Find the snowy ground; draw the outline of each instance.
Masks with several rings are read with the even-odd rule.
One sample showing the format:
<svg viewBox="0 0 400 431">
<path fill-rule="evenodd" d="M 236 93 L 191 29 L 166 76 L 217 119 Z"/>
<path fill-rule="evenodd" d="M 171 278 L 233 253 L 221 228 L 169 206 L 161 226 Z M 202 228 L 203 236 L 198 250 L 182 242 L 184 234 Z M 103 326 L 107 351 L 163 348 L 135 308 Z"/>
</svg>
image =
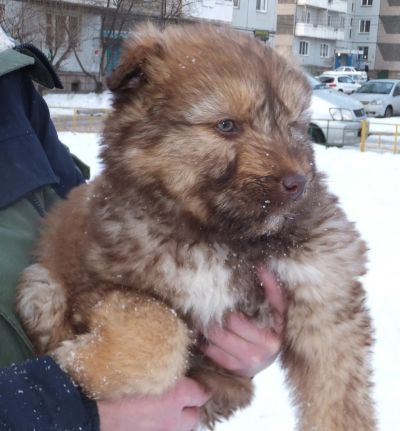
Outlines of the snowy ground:
<svg viewBox="0 0 400 431">
<path fill-rule="evenodd" d="M 331 190 L 339 196 L 342 204 L 351 219 L 355 221 L 370 249 L 369 273 L 363 278 L 369 297 L 369 304 L 375 324 L 377 341 L 373 361 L 376 385 L 375 394 L 381 431 L 394 431 L 400 428 L 400 410 L 398 406 L 400 399 L 400 257 L 399 245 L 400 237 L 400 154 L 380 153 L 371 152 L 361 153 L 356 149 L 340 149 L 315 146 L 318 167 L 327 173 Z M 251 407 L 238 414 L 233 420 L 217 427 L 217 431 L 293 431 L 295 422 L 295 415 L 290 405 L 282 374 L 278 366 L 274 365 L 256 377 L 257 395 Z M 101 167 L 96 157 L 98 149 L 99 136 L 95 134 L 60 133 L 61 138 L 73 151 L 92 167 L 93 174 L 98 173 Z"/>
</svg>

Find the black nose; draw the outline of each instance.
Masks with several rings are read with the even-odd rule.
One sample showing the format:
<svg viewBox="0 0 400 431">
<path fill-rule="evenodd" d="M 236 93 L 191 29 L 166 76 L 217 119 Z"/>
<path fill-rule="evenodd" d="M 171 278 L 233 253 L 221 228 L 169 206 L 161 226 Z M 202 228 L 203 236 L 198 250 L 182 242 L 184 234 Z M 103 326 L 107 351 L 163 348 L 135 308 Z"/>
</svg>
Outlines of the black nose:
<svg viewBox="0 0 400 431">
<path fill-rule="evenodd" d="M 284 192 L 288 194 L 289 197 L 293 200 L 298 199 L 304 191 L 307 180 L 305 176 L 295 173 L 291 173 L 285 175 L 282 179 L 282 184 Z"/>
</svg>

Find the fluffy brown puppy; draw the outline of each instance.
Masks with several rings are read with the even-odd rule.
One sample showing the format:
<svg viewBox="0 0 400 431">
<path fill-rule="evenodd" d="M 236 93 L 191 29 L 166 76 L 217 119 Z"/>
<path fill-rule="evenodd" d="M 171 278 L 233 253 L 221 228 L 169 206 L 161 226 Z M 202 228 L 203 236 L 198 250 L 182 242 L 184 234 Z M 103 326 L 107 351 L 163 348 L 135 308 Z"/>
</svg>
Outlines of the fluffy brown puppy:
<svg viewBox="0 0 400 431">
<path fill-rule="evenodd" d="M 169 27 L 163 32 L 151 26 L 143 27 L 125 47 L 121 64 L 108 80 L 114 94 L 113 111 L 105 123 L 102 152 L 104 172 L 90 184 L 79 187 L 47 219 L 37 255 L 37 263 L 26 270 L 19 290 L 18 311 L 39 353 L 49 352 L 91 396 L 99 398 L 114 398 L 129 394 L 160 394 L 186 372 L 207 386 L 214 395 L 203 411 L 202 422 L 211 427 L 216 421 L 249 404 L 252 396 L 251 380 L 233 375 L 209 362 L 196 350 L 196 335 L 201 332 L 206 337 L 210 323 L 222 323 L 227 310 L 238 309 L 265 326 L 270 320 L 262 291 L 255 274 L 255 267 L 262 263 L 275 273 L 287 291 L 289 303 L 282 358 L 299 412 L 299 431 L 370 431 L 375 429 L 374 410 L 370 395 L 369 351 L 371 344 L 371 324 L 364 302 L 365 294 L 357 278 L 365 272 L 365 244 L 325 186 L 323 176 L 317 171 L 307 132 L 310 89 L 303 73 L 260 42 L 228 29 L 201 25 L 185 27 Z"/>
</svg>

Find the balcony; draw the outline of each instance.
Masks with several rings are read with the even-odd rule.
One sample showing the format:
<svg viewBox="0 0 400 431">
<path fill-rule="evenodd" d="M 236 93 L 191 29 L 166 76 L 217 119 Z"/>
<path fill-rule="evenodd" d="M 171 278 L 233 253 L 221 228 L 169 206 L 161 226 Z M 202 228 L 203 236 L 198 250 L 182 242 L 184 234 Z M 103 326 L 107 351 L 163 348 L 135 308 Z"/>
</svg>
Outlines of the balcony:
<svg viewBox="0 0 400 431">
<path fill-rule="evenodd" d="M 303 6 L 308 6 L 320 9 L 344 13 L 347 13 L 347 1 L 345 0 L 298 0 L 296 5 Z"/>
<path fill-rule="evenodd" d="M 295 31 L 295 35 L 301 37 L 305 37 L 321 39 L 334 40 L 344 40 L 345 34 L 344 29 L 340 28 L 330 27 L 325 25 L 306 23 L 296 23 Z"/>
<path fill-rule="evenodd" d="M 327 3 L 327 9 L 330 11 L 338 12 L 343 13 L 347 13 L 348 7 L 347 1 L 345 0 L 328 0 Z"/>
</svg>

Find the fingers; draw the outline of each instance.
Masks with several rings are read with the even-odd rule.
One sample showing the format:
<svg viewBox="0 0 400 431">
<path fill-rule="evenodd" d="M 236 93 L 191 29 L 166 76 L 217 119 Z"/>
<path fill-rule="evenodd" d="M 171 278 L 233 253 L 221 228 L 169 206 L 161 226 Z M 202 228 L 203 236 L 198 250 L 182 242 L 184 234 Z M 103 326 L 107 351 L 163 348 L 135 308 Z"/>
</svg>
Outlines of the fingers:
<svg viewBox="0 0 400 431">
<path fill-rule="evenodd" d="M 238 312 L 236 312 L 228 315 L 226 319 L 225 328 L 234 334 L 239 336 L 248 342 L 256 344 L 264 344 L 264 339 L 267 333 L 266 328 L 259 328 L 244 315 Z"/>
<path fill-rule="evenodd" d="M 203 349 L 204 354 L 209 357 L 212 361 L 226 369 L 232 371 L 239 371 L 244 368 L 243 361 L 238 358 L 234 356 L 228 351 L 215 344 L 210 343 L 206 346 Z"/>
<path fill-rule="evenodd" d="M 251 341 L 227 330 L 217 329 L 211 330 L 208 337 L 209 344 L 202 350 L 208 357 L 221 366 L 237 374 L 250 377 L 254 375 L 274 362 L 281 348 L 281 338 L 269 330 L 262 330 L 254 326 L 246 320 L 246 333 L 240 327 L 239 332 L 245 336 L 250 336 Z M 237 317 L 235 312 L 229 319 L 235 320 Z"/>
<path fill-rule="evenodd" d="M 187 407 L 201 407 L 210 399 L 211 395 L 198 383 L 194 380 L 187 377 L 183 377 L 178 382 L 174 389 L 176 399 L 180 402 L 182 406 Z"/>
<path fill-rule="evenodd" d="M 199 422 L 200 415 L 200 411 L 198 407 L 187 407 L 183 409 L 181 416 L 180 424 L 177 430 L 175 431 L 191 431 L 195 429 Z"/>
</svg>

